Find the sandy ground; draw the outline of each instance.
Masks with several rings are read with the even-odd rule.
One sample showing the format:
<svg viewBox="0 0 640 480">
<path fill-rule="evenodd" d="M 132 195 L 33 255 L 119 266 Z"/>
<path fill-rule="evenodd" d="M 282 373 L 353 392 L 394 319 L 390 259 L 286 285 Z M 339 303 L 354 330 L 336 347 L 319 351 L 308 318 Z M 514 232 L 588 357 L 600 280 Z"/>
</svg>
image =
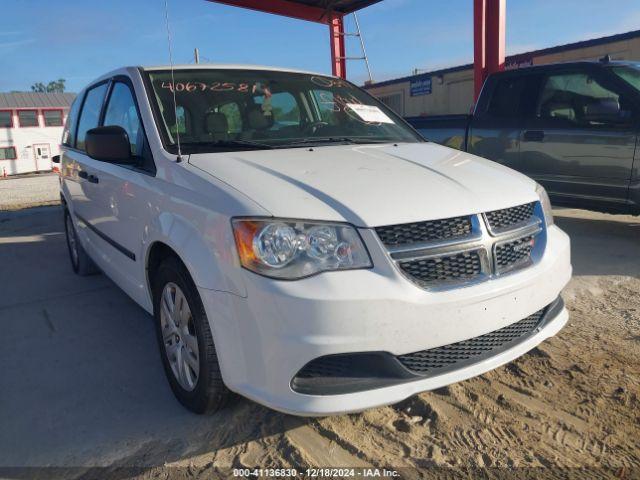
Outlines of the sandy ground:
<svg viewBox="0 0 640 480">
<path fill-rule="evenodd" d="M 113 478 L 135 475 L 139 478 L 207 478 L 228 467 L 376 466 L 397 468 L 405 478 L 459 474 L 466 478 L 477 478 L 468 469 L 482 468 L 483 477 L 540 478 L 640 478 L 640 218 L 613 216 L 574 210 L 559 210 L 556 222 L 572 237 L 574 277 L 564 294 L 572 318 L 563 331 L 517 361 L 474 379 L 414 397 L 399 404 L 357 414 L 308 420 L 280 414 L 240 398 L 230 407 L 208 418 L 188 414 L 172 399 L 162 377 L 149 318 L 101 275 L 80 285 L 65 265 L 40 258 L 38 265 L 56 273 L 57 288 L 70 294 L 59 294 L 52 308 L 32 307 L 23 286 L 13 285 L 14 301 L 0 307 L 0 321 L 33 319 L 45 330 L 34 354 L 45 351 L 47 343 L 58 335 L 75 336 L 90 344 L 100 361 L 65 347 L 51 353 L 44 366 L 21 358 L 0 340 L 0 359 L 9 368 L 21 369 L 21 377 L 11 382 L 12 399 L 0 400 L 0 424 L 0 467 L 30 465 L 141 467 L 135 471 L 113 471 Z M 0 217 L 0 239 L 12 237 L 12 249 L 36 233 L 47 241 L 33 244 L 44 259 L 64 256 L 60 222 L 46 213 L 25 224 L 24 218 Z M 100 377 L 85 387 L 77 376 L 52 380 L 55 362 L 72 371 L 77 363 Z M 62 312 L 74 309 L 70 299 L 92 312 L 66 332 Z M 4 336 L 14 340 L 20 331 L 11 329 Z M 45 412 L 34 412 L 34 405 L 47 405 Z M 107 337 L 106 345 L 99 344 L 98 335 Z M 85 289 L 83 295 L 73 293 L 74 288 Z M 76 470 L 61 477 L 82 475 Z"/>
<path fill-rule="evenodd" d="M 15 210 L 34 206 L 51 205 L 60 203 L 59 185 L 58 174 L 52 173 L 42 173 L 29 175 L 12 177 L 5 179 L 0 179 L 0 211 L 5 210 Z"/>
</svg>

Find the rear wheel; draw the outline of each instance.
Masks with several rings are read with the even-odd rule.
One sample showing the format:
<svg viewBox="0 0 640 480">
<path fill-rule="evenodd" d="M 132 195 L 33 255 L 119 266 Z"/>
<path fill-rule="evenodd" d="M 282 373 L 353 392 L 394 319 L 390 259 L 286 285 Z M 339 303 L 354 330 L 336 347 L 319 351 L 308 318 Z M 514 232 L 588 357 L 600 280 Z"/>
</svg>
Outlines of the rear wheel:
<svg viewBox="0 0 640 480">
<path fill-rule="evenodd" d="M 80 276 L 85 276 L 95 274 L 99 272 L 98 268 L 88 255 L 78 239 L 71 215 L 68 209 L 64 208 L 64 221 L 67 245 L 73 271 Z"/>
<path fill-rule="evenodd" d="M 196 287 L 183 264 L 174 257 L 168 257 L 160 266 L 153 282 L 154 288 L 154 313 L 158 343 L 166 376 L 177 399 L 188 409 L 199 414 L 216 412 L 226 404 L 231 394 L 223 383 L 212 335 L 204 308 Z"/>
</svg>

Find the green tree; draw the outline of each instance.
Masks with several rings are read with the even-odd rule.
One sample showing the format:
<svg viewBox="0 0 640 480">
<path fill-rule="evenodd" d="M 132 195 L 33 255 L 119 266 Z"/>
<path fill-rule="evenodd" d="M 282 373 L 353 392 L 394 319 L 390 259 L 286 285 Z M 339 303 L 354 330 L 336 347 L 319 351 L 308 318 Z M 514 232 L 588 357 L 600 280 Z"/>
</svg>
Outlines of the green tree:
<svg viewBox="0 0 640 480">
<path fill-rule="evenodd" d="M 59 93 L 63 93 L 65 90 L 65 84 L 66 80 L 62 78 L 55 81 L 51 81 L 47 84 L 40 82 L 35 83 L 31 86 L 31 90 L 34 92 Z"/>
</svg>

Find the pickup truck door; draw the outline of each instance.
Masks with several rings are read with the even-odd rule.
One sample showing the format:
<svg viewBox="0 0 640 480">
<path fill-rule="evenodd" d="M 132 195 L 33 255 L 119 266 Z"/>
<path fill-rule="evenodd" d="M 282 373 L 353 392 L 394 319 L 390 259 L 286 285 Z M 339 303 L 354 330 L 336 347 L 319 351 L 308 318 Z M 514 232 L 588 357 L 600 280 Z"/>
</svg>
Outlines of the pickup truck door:
<svg viewBox="0 0 640 480">
<path fill-rule="evenodd" d="M 483 89 L 469 128 L 466 147 L 468 152 L 500 163 L 517 170 L 521 170 L 519 154 L 520 146 L 520 136 L 523 125 L 524 112 L 527 108 L 529 99 L 528 92 L 533 76 L 529 75 L 517 75 L 507 72 L 489 78 Z"/>
<path fill-rule="evenodd" d="M 612 211 L 624 211 L 627 206 L 629 182 L 631 177 L 637 133 L 637 108 L 632 102 L 632 94 L 622 85 L 611 78 L 601 69 L 574 69 L 556 70 L 548 73 L 542 80 L 533 114 L 525 122 L 520 144 L 521 160 L 521 170 L 544 185 L 555 202 L 561 204 Z"/>
</svg>

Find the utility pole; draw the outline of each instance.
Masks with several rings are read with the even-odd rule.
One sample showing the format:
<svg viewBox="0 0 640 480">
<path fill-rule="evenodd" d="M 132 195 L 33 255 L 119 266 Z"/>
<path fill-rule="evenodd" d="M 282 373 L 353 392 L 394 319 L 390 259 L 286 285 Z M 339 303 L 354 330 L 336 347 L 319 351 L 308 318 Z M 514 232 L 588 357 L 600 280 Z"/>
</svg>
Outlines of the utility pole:
<svg viewBox="0 0 640 480">
<path fill-rule="evenodd" d="M 198 64 L 200 63 L 200 59 L 199 50 L 197 47 L 194 50 L 194 55 L 195 63 Z"/>
</svg>

